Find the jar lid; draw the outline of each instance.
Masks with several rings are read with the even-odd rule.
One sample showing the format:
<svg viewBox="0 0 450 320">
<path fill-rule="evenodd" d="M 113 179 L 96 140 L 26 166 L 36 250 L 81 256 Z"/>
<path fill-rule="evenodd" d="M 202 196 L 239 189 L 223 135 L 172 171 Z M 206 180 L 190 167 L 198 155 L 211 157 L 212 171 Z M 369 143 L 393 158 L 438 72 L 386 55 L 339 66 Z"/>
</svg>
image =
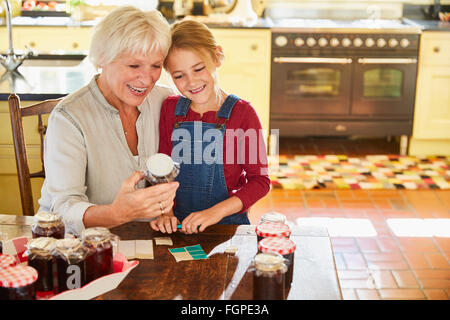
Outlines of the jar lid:
<svg viewBox="0 0 450 320">
<path fill-rule="evenodd" d="M 65 239 L 60 239 L 56 240 L 56 250 L 61 251 L 75 251 L 80 248 L 81 248 L 82 244 L 81 240 L 78 238 L 63 238 Z"/>
<path fill-rule="evenodd" d="M 64 239 L 60 239 L 56 240 L 56 246 L 54 252 L 58 254 L 64 258 L 67 262 L 72 263 L 77 263 L 85 258 L 88 252 L 87 248 L 84 246 L 79 238 L 66 238 Z"/>
<path fill-rule="evenodd" d="M 100 244 L 104 242 L 109 241 L 112 239 L 113 235 L 107 228 L 103 227 L 91 227 L 93 228 L 88 228 L 82 231 L 82 240 L 90 244 L 95 245 Z"/>
<path fill-rule="evenodd" d="M 290 254 L 294 252 L 296 248 L 296 244 L 291 240 L 285 237 L 267 237 L 258 242 L 258 250 L 264 253 L 273 252 L 279 253 L 279 254 L 283 255 Z"/>
<path fill-rule="evenodd" d="M 0 286 L 6 288 L 18 288 L 23 287 L 29 285 L 33 283 L 37 280 L 38 276 L 38 272 L 33 268 L 28 266 L 19 265 L 4 269 L 0 269 Z"/>
<path fill-rule="evenodd" d="M 55 248 L 56 246 L 56 239 L 51 237 L 40 237 L 38 238 L 34 238 L 29 240 L 27 244 L 28 251 L 27 254 L 31 253 L 31 252 L 36 254 L 43 255 L 50 255 Z"/>
<path fill-rule="evenodd" d="M 286 223 L 287 219 L 286 216 L 280 213 L 274 211 L 265 214 L 261 216 L 261 222 L 266 222 L 268 221 L 273 222 L 277 222 Z"/>
<path fill-rule="evenodd" d="M 147 160 L 146 165 L 150 173 L 158 177 L 163 177 L 169 175 L 172 171 L 174 167 L 174 163 L 171 157 L 165 154 L 161 153 L 158 153 L 153 155 Z"/>
<path fill-rule="evenodd" d="M 0 269 L 3 269 L 17 265 L 16 264 L 16 260 L 13 256 L 5 254 L 0 254 Z"/>
<path fill-rule="evenodd" d="M 35 222 L 49 222 L 47 223 L 56 222 L 62 219 L 58 215 L 57 214 L 45 211 L 42 211 L 35 214 L 34 217 Z"/>
<path fill-rule="evenodd" d="M 269 222 L 264 222 L 257 225 L 255 230 L 257 235 L 261 237 L 273 237 L 278 236 L 283 237 L 289 237 L 291 233 L 290 227 L 286 224 L 278 222 L 273 222 L 267 221 Z"/>
<path fill-rule="evenodd" d="M 261 271 L 276 271 L 282 269 L 285 267 L 284 262 L 284 258 L 279 254 L 271 252 L 272 253 L 260 253 L 256 255 L 254 259 L 255 267 L 257 269 Z"/>
</svg>

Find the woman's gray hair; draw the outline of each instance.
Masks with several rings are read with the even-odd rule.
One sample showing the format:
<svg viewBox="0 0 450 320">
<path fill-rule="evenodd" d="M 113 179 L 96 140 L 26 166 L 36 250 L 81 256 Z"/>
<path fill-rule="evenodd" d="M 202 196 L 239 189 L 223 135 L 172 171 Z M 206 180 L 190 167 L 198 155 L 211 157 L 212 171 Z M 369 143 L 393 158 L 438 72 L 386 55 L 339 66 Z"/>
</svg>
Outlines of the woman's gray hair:
<svg viewBox="0 0 450 320">
<path fill-rule="evenodd" d="M 165 58 L 171 45 L 171 40 L 170 27 L 167 21 L 158 10 L 142 11 L 132 6 L 123 6 L 116 9 L 103 18 L 94 28 L 89 53 L 89 58 L 95 67 L 98 68 L 110 63 L 123 53 L 138 54 L 146 55 L 149 53 L 161 50 Z"/>
</svg>

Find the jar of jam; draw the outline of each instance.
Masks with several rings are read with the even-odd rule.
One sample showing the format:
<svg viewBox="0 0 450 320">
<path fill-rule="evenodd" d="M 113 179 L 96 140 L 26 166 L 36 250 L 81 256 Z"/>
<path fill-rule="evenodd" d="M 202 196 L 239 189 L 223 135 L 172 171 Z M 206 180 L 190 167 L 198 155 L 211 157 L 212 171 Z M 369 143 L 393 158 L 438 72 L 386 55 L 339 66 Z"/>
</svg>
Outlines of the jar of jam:
<svg viewBox="0 0 450 320">
<path fill-rule="evenodd" d="M 253 263 L 253 300 L 285 300 L 285 275 L 287 268 L 281 255 L 276 253 L 260 253 L 255 256 Z"/>
<path fill-rule="evenodd" d="M 285 237 L 289 238 L 291 233 L 290 227 L 286 224 L 278 222 L 273 222 L 267 221 L 269 222 L 263 222 L 257 225 L 255 229 L 257 236 L 257 240 L 258 242 L 267 237 Z"/>
<path fill-rule="evenodd" d="M 16 265 L 17 264 L 16 260 L 13 256 L 5 254 L 0 254 L 0 269 L 3 269 L 11 267 Z"/>
<path fill-rule="evenodd" d="M 79 288 L 86 284 L 86 280 L 85 261 L 88 251 L 82 243 L 80 239 L 76 238 L 68 238 L 64 239 L 60 239 L 56 241 L 56 246 L 53 252 L 56 261 L 57 275 L 57 292 L 59 293 L 67 290 Z"/>
<path fill-rule="evenodd" d="M 28 266 L 19 265 L 3 269 L 0 269 L 0 300 L 35 300 L 36 296 L 35 283 L 38 277 L 38 272 L 33 268 Z"/>
<path fill-rule="evenodd" d="M 42 211 L 37 213 L 34 217 L 34 223 L 32 227 L 32 238 L 45 237 L 52 237 L 56 239 L 64 239 L 65 233 L 65 227 L 61 217 L 54 213 Z"/>
<path fill-rule="evenodd" d="M 114 272 L 113 253 L 113 245 L 117 242 L 117 237 L 106 228 L 102 227 L 94 227 L 85 229 L 82 234 L 83 243 L 88 250 L 88 253 L 86 259 L 86 279 L 88 283 L 96 279 Z"/>
<path fill-rule="evenodd" d="M 147 160 L 146 165 L 145 178 L 147 182 L 146 186 L 147 185 L 154 185 L 162 183 L 167 183 L 173 181 L 177 176 L 179 174 L 180 166 L 179 164 L 173 161 L 171 157 L 162 153 L 158 153 L 153 155 Z"/>
<path fill-rule="evenodd" d="M 286 261 L 287 267 L 285 286 L 286 288 L 290 287 L 293 277 L 294 260 L 294 256 L 296 245 L 293 241 L 287 238 L 283 237 L 268 237 L 261 240 L 258 244 L 258 251 L 264 253 L 277 253 L 282 255 Z"/>
<path fill-rule="evenodd" d="M 28 265 L 32 267 L 37 270 L 38 274 L 38 278 L 36 282 L 36 291 L 53 291 L 54 287 L 53 280 L 53 275 L 54 265 L 52 253 L 55 248 L 56 243 L 56 239 L 47 237 L 40 237 L 33 239 L 29 240 L 27 246 L 28 250 L 24 253 L 28 256 Z"/>
<path fill-rule="evenodd" d="M 261 216 L 260 221 L 260 223 L 267 222 L 267 221 L 274 222 L 278 222 L 286 224 L 287 220 L 286 216 L 280 213 L 273 211 L 271 212 L 269 212 Z"/>
</svg>

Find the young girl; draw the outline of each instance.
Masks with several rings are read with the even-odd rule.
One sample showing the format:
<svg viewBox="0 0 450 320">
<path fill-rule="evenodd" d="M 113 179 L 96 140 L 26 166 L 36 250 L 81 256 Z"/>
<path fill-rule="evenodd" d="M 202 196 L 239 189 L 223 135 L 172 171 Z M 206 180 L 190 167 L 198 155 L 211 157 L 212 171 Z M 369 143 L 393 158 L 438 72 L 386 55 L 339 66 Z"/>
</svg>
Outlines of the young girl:
<svg viewBox="0 0 450 320">
<path fill-rule="evenodd" d="M 159 152 L 172 156 L 173 160 L 181 164 L 180 173 L 176 180 L 180 183 L 176 196 L 173 210 L 152 221 L 151 226 L 154 230 L 171 233 L 177 231 L 177 224 L 182 223 L 182 231 L 186 233 L 196 233 L 213 224 L 250 224 L 247 213 L 251 205 L 266 195 L 270 188 L 270 182 L 267 170 L 267 158 L 260 120 L 250 103 L 224 91 L 218 86 L 216 69 L 221 65 L 223 58 L 222 48 L 218 46 L 210 30 L 202 23 L 187 20 L 175 24 L 172 28 L 172 44 L 164 65 L 182 96 L 169 96 L 163 103 L 161 111 Z"/>
</svg>

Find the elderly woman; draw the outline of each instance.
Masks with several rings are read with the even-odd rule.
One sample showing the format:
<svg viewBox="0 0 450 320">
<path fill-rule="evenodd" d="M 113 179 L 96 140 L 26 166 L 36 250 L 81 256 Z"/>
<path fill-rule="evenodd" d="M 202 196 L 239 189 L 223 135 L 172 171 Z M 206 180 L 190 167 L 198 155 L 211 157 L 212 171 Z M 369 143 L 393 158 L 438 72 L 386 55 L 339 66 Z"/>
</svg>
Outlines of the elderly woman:
<svg viewBox="0 0 450 320">
<path fill-rule="evenodd" d="M 118 8 L 103 19 L 94 29 L 89 56 L 95 67 L 100 68 L 101 72 L 93 77 L 89 84 L 64 98 L 50 114 L 45 144 L 44 159 L 46 175 L 41 194 L 39 211 L 51 211 L 61 215 L 69 233 L 78 234 L 85 228 L 96 226 L 113 227 L 135 219 L 147 219 L 156 217 L 171 209 L 178 184 L 175 182 L 144 188 L 143 171 L 147 158 L 158 151 L 159 132 L 158 127 L 161 105 L 164 99 L 173 93 L 171 88 L 155 85 L 161 74 L 163 63 L 171 43 L 170 28 L 163 16 L 157 11 L 142 11 L 130 6 Z"/>
</svg>

